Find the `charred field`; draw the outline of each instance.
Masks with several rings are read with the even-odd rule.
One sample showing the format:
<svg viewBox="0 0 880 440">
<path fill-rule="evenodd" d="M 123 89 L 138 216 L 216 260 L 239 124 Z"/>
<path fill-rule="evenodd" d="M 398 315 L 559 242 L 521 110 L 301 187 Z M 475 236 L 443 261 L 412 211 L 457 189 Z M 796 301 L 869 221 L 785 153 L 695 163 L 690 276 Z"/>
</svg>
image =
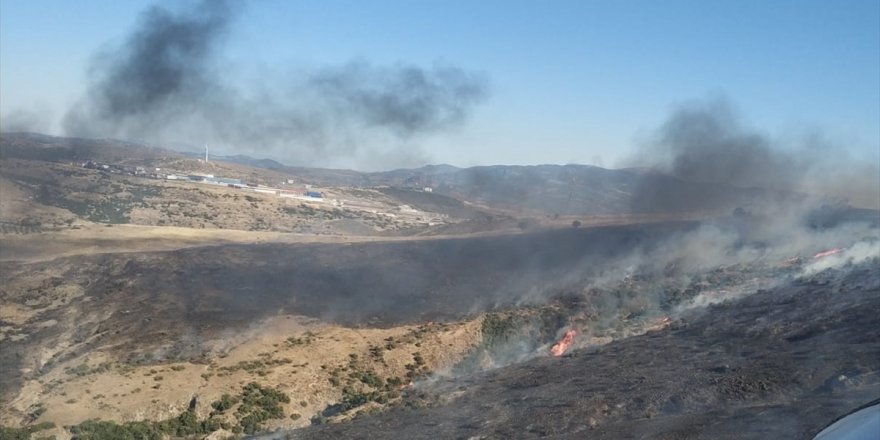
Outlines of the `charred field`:
<svg viewBox="0 0 880 440">
<path fill-rule="evenodd" d="M 246 329 L 256 321 L 285 313 L 353 327 L 390 327 L 442 320 L 458 320 L 490 310 L 507 308 L 530 302 L 529 294 L 541 293 L 531 301 L 542 300 L 547 284 L 563 289 L 563 276 L 572 270 L 624 254 L 637 245 L 648 245 L 669 232 L 694 229 L 695 222 L 640 226 L 548 231 L 534 234 L 454 239 L 431 239 L 396 242 L 332 244 L 277 244 L 208 246 L 164 252 L 118 253 L 60 258 L 47 262 L 5 264 L 0 275 L 4 281 L 3 301 L 24 306 L 29 316 L 7 334 L 28 334 L 26 338 L 7 337 L 4 341 L 4 371 L 20 371 L 28 356 L 73 329 L 77 349 L 61 351 L 41 368 L 101 346 L 110 346 L 133 362 L 160 362 L 205 356 L 201 342 Z M 16 374 L 4 375 L 4 390 L 13 391 Z"/>
</svg>

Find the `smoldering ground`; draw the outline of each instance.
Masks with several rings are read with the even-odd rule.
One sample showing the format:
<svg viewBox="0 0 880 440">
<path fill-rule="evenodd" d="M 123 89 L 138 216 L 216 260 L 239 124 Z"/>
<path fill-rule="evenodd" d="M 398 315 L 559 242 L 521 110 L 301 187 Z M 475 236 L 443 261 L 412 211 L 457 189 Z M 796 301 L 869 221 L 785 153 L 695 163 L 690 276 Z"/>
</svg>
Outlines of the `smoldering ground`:
<svg viewBox="0 0 880 440">
<path fill-rule="evenodd" d="M 302 164 L 307 157 L 341 158 L 350 157 L 365 158 L 395 150 L 402 159 L 423 159 L 426 153 L 417 149 L 421 137 L 459 128 L 488 93 L 488 81 L 485 75 L 440 62 L 426 68 L 403 62 L 387 66 L 376 65 L 367 60 L 357 60 L 333 66 L 276 66 L 252 82 L 235 82 L 223 66 L 247 69 L 223 57 L 224 44 L 234 37 L 235 24 L 245 5 L 235 1 L 206 1 L 179 7 L 151 6 L 143 14 L 124 42 L 96 56 L 90 71 L 92 81 L 85 96 L 66 115 L 63 124 L 68 134 L 77 136 L 130 138 L 156 142 L 206 142 L 240 151 L 256 150 Z"/>
<path fill-rule="evenodd" d="M 792 223 L 789 230 L 761 241 L 748 240 L 748 236 L 724 218 L 668 230 L 664 235 L 645 240 L 613 243 L 622 247 L 606 248 L 597 240 L 583 242 L 585 248 L 569 256 L 580 260 L 558 265 L 562 272 L 538 268 L 545 262 L 527 260 L 497 292 L 481 292 L 482 301 L 475 301 L 472 313 L 491 311 L 483 320 L 483 343 L 449 371 L 436 372 L 439 376 L 456 377 L 549 356 L 549 347 L 569 330 L 576 330 L 573 349 L 586 349 L 661 328 L 680 319 L 689 320 L 702 315 L 710 305 L 730 302 L 766 290 L 805 282 L 818 273 L 830 269 L 845 272 L 853 267 L 880 260 L 880 232 L 876 224 L 855 221 L 820 230 Z M 487 305 L 490 297 L 496 302 Z"/>
<path fill-rule="evenodd" d="M 531 289 L 521 292 L 519 306 L 530 306 L 558 302 L 560 291 L 576 299 L 567 324 L 556 333 L 575 326 L 586 337 L 596 330 L 623 328 L 615 336 L 626 336 L 648 328 L 657 317 L 682 313 L 698 313 L 703 306 L 729 300 L 809 276 L 821 270 L 842 268 L 880 257 L 880 212 L 850 208 L 849 203 L 864 206 L 880 191 L 877 167 L 852 160 L 814 137 L 802 146 L 785 149 L 761 133 L 743 127 L 730 104 L 723 100 L 690 103 L 676 110 L 658 130 L 654 142 L 646 146 L 643 164 L 682 181 L 700 183 L 700 197 L 727 199 L 706 206 L 725 207 L 690 228 L 670 229 L 664 237 L 627 243 L 628 248 L 602 252 L 584 249 L 581 262 L 569 265 L 564 273 L 556 274 L 522 268 L 511 285 L 532 285 Z M 635 187 L 632 203 L 661 212 L 675 212 L 690 195 L 676 190 L 678 186 L 657 189 L 658 175 L 648 172 L 643 182 Z M 504 364 L 546 354 L 535 351 L 543 342 L 526 333 L 494 348 L 494 356 Z M 841 251 L 823 259 L 814 255 L 832 248 Z M 578 314 L 592 315 L 589 324 L 576 324 Z M 834 217 L 835 221 L 816 221 L 816 212 Z M 503 308 L 501 300 L 493 307 Z"/>
</svg>

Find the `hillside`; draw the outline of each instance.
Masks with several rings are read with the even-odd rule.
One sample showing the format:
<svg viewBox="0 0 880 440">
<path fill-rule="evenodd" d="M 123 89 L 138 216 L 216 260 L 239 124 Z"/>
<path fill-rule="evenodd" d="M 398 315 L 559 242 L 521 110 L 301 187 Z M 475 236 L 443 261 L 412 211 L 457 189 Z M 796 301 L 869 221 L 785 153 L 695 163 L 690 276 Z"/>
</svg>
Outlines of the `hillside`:
<svg viewBox="0 0 880 440">
<path fill-rule="evenodd" d="M 597 437 L 722 438 L 749 426 L 772 437 L 799 435 L 823 422 L 821 416 L 769 429 L 760 414 L 848 408 L 876 389 L 875 343 L 850 338 L 865 326 L 875 315 L 878 211 L 826 207 L 781 218 L 749 209 L 754 202 L 798 200 L 798 195 L 689 184 L 643 170 L 606 170 L 589 166 L 482 167 L 462 169 L 444 165 L 379 173 L 291 168 L 241 157 L 207 162 L 171 151 L 111 140 L 64 139 L 32 134 L 0 135 L 0 322 L 0 408 L 0 436 L 75 438 L 196 438 L 276 432 L 309 438 L 395 437 L 527 437 L 595 433 Z M 847 355 L 817 368 L 803 353 L 835 353 L 844 346 Z M 708 418 L 719 422 L 701 431 Z"/>
<path fill-rule="evenodd" d="M 602 222 L 627 221 L 626 216 L 661 216 L 673 213 L 680 218 L 692 218 L 775 201 L 796 200 L 802 196 L 716 185 L 690 183 L 642 169 L 611 170 L 583 165 L 495 166 L 460 168 L 447 165 L 433 165 L 416 169 L 369 173 L 284 166 L 277 162 L 238 155 L 205 162 L 186 154 L 129 142 L 55 137 L 28 133 L 4 133 L 0 139 L 0 189 L 8 194 L 2 220 L 6 224 L 50 224 L 55 227 L 78 220 L 95 222 L 352 235 L 404 235 L 515 229 L 524 225 L 567 225 L 577 220 L 586 225 L 595 217 Z M 193 185 L 185 180 L 145 179 L 169 174 L 214 176 L 245 183 L 300 195 L 311 189 L 328 194 L 321 203 L 312 199 L 292 201 L 260 194 L 246 194 L 220 186 Z M 81 169 L 86 160 L 115 167 L 104 172 Z M 33 219 L 14 206 L 13 199 L 32 207 Z M 132 177 L 124 171 L 139 167 L 143 172 Z"/>
<path fill-rule="evenodd" d="M 157 439 L 180 432 L 207 433 L 221 429 L 247 433 L 317 426 L 291 434 L 305 438 L 413 437 L 532 437 L 593 432 L 599 437 L 734 438 L 748 426 L 750 436 L 795 437 L 823 423 L 822 408 L 843 412 L 877 390 L 877 336 L 872 324 L 877 312 L 876 225 L 854 223 L 790 248 L 710 241 L 705 232 L 727 227 L 724 223 L 674 222 L 595 228 L 573 228 L 489 236 L 300 243 L 275 241 L 235 244 L 206 241 L 199 246 L 154 250 L 133 248 L 30 261 L 13 259 L 0 266 L 0 348 L 3 352 L 1 425 L 29 427 L 66 438 L 72 432 L 151 429 Z M 274 411 L 280 415 L 254 424 L 242 402 L 254 389 L 288 396 Z M 570 357 L 549 357 L 549 346 L 569 331 L 576 332 Z M 760 416 L 768 410 L 792 421 L 775 427 Z M 678 250 L 701 243 L 706 253 L 698 258 Z M 816 416 L 802 420 L 790 414 L 803 410 Z"/>
<path fill-rule="evenodd" d="M 340 424 L 320 426 L 288 434 L 259 437 L 265 439 L 443 438 L 684 439 L 810 438 L 838 417 L 876 398 L 880 392 L 877 361 L 880 357 L 880 335 L 875 319 L 880 310 L 880 270 L 875 259 L 872 263 L 841 271 L 831 271 L 776 287 L 736 301 L 719 304 L 702 313 L 687 314 L 667 328 L 614 342 L 597 349 L 577 351 L 563 358 L 542 357 L 486 373 L 426 383 L 408 394 L 403 403 L 387 413 Z"/>
<path fill-rule="evenodd" d="M 206 162 L 170 151 L 107 140 L 71 139 L 29 134 L 3 134 L 0 141 L 0 224 L 10 233 L 75 228 L 94 223 L 286 232 L 342 236 L 423 234 L 444 225 L 473 221 L 481 231 L 493 213 L 468 206 L 444 196 L 411 191 L 383 192 L 373 188 L 321 187 L 297 175 L 221 161 Z M 487 229 L 515 227 L 516 222 L 506 221 L 502 214 Z M 318 193 L 319 197 L 304 196 L 310 191 Z"/>
</svg>

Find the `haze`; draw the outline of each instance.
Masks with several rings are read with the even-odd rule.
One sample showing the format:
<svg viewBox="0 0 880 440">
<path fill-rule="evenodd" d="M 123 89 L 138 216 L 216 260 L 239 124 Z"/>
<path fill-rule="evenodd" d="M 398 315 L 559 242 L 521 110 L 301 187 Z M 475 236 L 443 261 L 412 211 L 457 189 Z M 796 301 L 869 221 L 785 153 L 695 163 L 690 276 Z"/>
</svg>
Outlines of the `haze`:
<svg viewBox="0 0 880 440">
<path fill-rule="evenodd" d="M 51 134 L 127 138 L 193 150 L 210 141 L 218 153 L 243 153 L 277 159 L 289 164 L 374 170 L 442 163 L 464 166 L 494 164 L 588 163 L 609 167 L 637 164 L 631 159 L 675 110 L 695 100 L 727 100 L 743 124 L 785 149 L 798 149 L 804 138 L 822 137 L 828 146 L 860 160 L 876 163 L 880 142 L 880 7 L 876 1 L 816 2 L 488 2 L 298 2 L 276 1 L 231 3 L 228 21 L 203 54 L 200 75 L 229 101 L 204 104 L 192 119 L 163 116 L 92 124 L 70 116 L 93 96 L 108 71 L 108 58 L 119 57 L 144 23 L 149 1 L 110 2 L 0 1 L 0 112 L 4 132 L 24 130 Z M 428 87 L 392 101 L 394 112 L 376 113 L 376 104 L 407 85 L 413 71 L 421 75 Z M 202 110 L 249 109 L 226 117 L 253 128 L 253 121 L 274 120 L 252 131 L 233 130 Z M 199 5 L 168 3 L 157 6 L 178 15 Z M 393 119 L 396 114 L 408 117 L 427 100 L 431 102 L 417 120 Z M 278 108 L 289 112 L 274 122 Z M 258 112 L 272 101 L 272 112 Z M 181 102 L 193 103 L 189 94 Z"/>
</svg>

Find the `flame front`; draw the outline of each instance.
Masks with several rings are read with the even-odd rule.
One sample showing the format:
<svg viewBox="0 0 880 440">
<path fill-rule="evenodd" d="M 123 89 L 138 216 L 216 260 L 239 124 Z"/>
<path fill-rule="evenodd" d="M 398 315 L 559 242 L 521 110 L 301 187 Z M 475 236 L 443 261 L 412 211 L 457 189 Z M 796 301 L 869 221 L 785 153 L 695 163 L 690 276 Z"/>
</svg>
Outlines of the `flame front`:
<svg viewBox="0 0 880 440">
<path fill-rule="evenodd" d="M 656 331 L 661 330 L 665 328 L 670 325 L 672 321 L 670 317 L 664 316 L 655 321 L 651 324 L 645 327 L 645 331 Z M 725 292 L 721 291 L 723 292 L 718 292 L 723 294 Z"/>
<path fill-rule="evenodd" d="M 573 330 L 567 330 L 565 334 L 562 339 L 561 339 L 551 347 L 550 351 L 551 355 L 558 357 L 561 356 L 569 349 L 573 342 L 574 338 L 577 334 L 577 332 Z"/>
<path fill-rule="evenodd" d="M 818 253 L 813 256 L 814 259 L 818 259 L 824 257 L 836 254 L 842 252 L 842 249 L 836 248 L 835 248 L 821 252 Z"/>
</svg>

